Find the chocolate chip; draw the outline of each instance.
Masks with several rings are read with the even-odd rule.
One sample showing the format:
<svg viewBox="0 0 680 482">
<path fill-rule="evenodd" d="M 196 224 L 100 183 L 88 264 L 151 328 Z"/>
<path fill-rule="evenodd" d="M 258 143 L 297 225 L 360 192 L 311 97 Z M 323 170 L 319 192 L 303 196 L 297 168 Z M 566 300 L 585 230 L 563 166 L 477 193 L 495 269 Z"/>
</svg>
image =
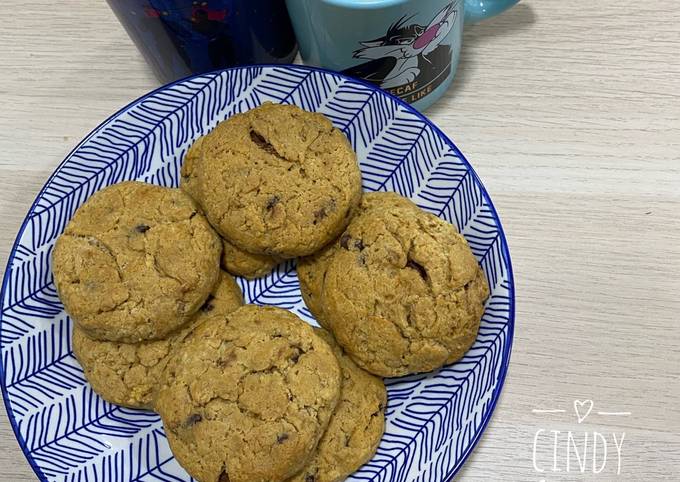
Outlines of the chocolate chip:
<svg viewBox="0 0 680 482">
<path fill-rule="evenodd" d="M 295 350 L 291 357 L 289 358 L 294 364 L 297 363 L 302 353 L 300 349 L 296 347 L 293 349 Z"/>
<path fill-rule="evenodd" d="M 194 210 L 189 217 L 189 219 L 193 219 L 197 214 L 196 210 L 195 212 Z"/>
<path fill-rule="evenodd" d="M 316 224 L 327 216 L 326 209 L 325 207 L 314 212 L 314 219 L 313 224 Z"/>
<path fill-rule="evenodd" d="M 191 414 L 185 421 L 183 425 L 186 427 L 190 427 L 198 423 L 202 420 L 202 416 L 199 414 Z"/>
<path fill-rule="evenodd" d="M 340 239 L 340 246 L 345 249 L 349 250 L 353 248 L 361 251 L 365 249 L 365 245 L 361 239 L 354 239 L 348 234 L 343 234 Z"/>
<path fill-rule="evenodd" d="M 406 267 L 408 267 L 417 271 L 423 280 L 427 280 L 428 276 L 426 271 L 424 267 L 418 263 L 412 260 L 409 260 L 406 265 Z"/>
<path fill-rule="evenodd" d="M 230 482 L 230 480 L 227 472 L 223 470 L 220 474 L 218 480 L 218 482 Z"/>
<path fill-rule="evenodd" d="M 251 130 L 250 135 L 251 141 L 255 143 L 259 148 L 270 154 L 277 154 L 277 153 L 273 146 L 262 136 L 256 132 Z"/>
<path fill-rule="evenodd" d="M 213 310 L 214 309 L 214 305 L 212 303 L 213 299 L 214 301 L 214 296 L 210 294 L 204 303 L 201 308 L 201 311 L 205 312 L 209 312 Z"/>
<path fill-rule="evenodd" d="M 217 365 L 222 368 L 228 367 L 229 366 L 235 361 L 237 357 L 235 352 L 231 351 L 223 358 L 219 358 L 217 361 Z"/>
<path fill-rule="evenodd" d="M 313 224 L 315 224 L 323 219 L 328 216 L 328 214 L 336 209 L 336 203 L 335 199 L 329 199 L 321 208 L 314 212 L 314 219 Z"/>
<path fill-rule="evenodd" d="M 135 230 L 139 233 L 144 233 L 150 229 L 150 226 L 144 224 L 140 224 L 135 227 Z"/>
<path fill-rule="evenodd" d="M 269 211 L 273 209 L 280 201 L 280 197 L 278 195 L 274 195 L 268 199 L 266 206 L 266 209 Z"/>
<path fill-rule="evenodd" d="M 286 441 L 289 437 L 290 436 L 286 433 L 282 433 L 277 436 L 277 443 L 281 444 Z"/>
<path fill-rule="evenodd" d="M 309 474 L 305 476 L 304 482 L 316 482 L 316 478 L 314 474 Z"/>
</svg>

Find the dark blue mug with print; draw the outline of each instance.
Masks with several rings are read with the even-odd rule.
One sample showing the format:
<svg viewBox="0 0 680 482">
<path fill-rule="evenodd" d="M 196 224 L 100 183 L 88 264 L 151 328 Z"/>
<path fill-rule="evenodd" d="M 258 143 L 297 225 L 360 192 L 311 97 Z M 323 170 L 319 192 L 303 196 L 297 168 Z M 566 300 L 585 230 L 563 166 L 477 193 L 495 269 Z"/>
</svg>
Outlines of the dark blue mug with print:
<svg viewBox="0 0 680 482">
<path fill-rule="evenodd" d="M 190 75 L 237 65 L 261 63 L 291 63 L 297 52 L 297 45 L 285 5 L 285 0 L 106 0 L 159 79 L 165 83 Z"/>
</svg>

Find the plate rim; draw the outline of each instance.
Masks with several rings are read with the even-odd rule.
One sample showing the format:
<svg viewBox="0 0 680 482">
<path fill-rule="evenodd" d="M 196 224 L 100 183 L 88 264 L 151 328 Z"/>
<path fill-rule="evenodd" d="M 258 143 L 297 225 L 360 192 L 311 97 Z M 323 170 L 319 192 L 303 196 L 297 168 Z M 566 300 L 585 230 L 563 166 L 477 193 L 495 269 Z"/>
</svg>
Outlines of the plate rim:
<svg viewBox="0 0 680 482">
<path fill-rule="evenodd" d="M 8 256 L 0 290 L 0 305 L 4 303 L 11 265 L 15 257 L 17 248 L 26 228 L 31 214 L 48 186 L 59 171 L 79 148 L 114 119 L 135 105 L 163 90 L 196 78 L 221 75 L 222 73 L 256 68 L 271 69 L 275 68 L 311 71 L 342 78 L 362 85 L 383 94 L 414 115 L 432 129 L 443 142 L 449 146 L 470 172 L 480 189 L 482 196 L 486 202 L 497 225 L 501 243 L 503 257 L 507 266 L 508 276 L 509 311 L 507 340 L 503 352 L 503 358 L 498 377 L 498 382 L 481 424 L 457 463 L 450 469 L 441 482 L 447 482 L 453 479 L 463 466 L 482 437 L 494 413 L 502 391 L 508 371 L 514 339 L 515 315 L 515 284 L 509 246 L 499 215 L 484 184 L 470 163 L 451 138 L 420 111 L 398 97 L 368 82 L 326 68 L 293 64 L 252 64 L 215 70 L 203 73 L 190 75 L 160 86 L 138 97 L 116 111 L 101 122 L 84 137 L 78 143 L 53 170 L 35 197 L 22 222 Z M 19 430 L 5 382 L 5 366 L 0 358 L 0 388 L 6 413 L 16 440 L 25 458 L 40 481 L 50 482 L 33 459 Z M 2 331 L 3 313 L 0 309 L 0 331 Z M 2 342 L 0 338 L 0 355 L 2 352 Z"/>
</svg>

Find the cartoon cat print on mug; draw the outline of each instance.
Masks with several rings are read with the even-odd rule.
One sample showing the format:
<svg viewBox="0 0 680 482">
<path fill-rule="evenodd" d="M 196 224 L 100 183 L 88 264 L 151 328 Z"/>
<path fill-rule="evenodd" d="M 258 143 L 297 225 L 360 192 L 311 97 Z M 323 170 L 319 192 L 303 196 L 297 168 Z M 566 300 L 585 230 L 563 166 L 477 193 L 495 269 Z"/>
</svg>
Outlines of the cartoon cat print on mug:
<svg viewBox="0 0 680 482">
<path fill-rule="evenodd" d="M 367 59 L 367 61 L 344 70 L 346 74 L 372 82 L 393 94 L 412 103 L 424 97 L 445 81 L 451 73 L 452 41 L 460 46 L 459 38 L 462 30 L 458 27 L 458 36 L 453 35 L 449 37 L 449 33 L 453 30 L 459 13 L 453 3 L 449 3 L 424 26 L 412 20 L 414 15 L 408 16 L 404 15 L 388 27 L 384 35 L 376 39 L 360 41 L 361 47 L 353 52 L 353 57 L 359 59 Z"/>
<path fill-rule="evenodd" d="M 421 110 L 425 109 L 439 98 L 450 85 L 454 77 L 460 53 L 464 23 L 473 23 L 495 15 L 516 4 L 518 0 L 286 0 L 294 30 L 299 44 L 301 56 L 305 63 L 325 67 L 373 83 Z"/>
</svg>

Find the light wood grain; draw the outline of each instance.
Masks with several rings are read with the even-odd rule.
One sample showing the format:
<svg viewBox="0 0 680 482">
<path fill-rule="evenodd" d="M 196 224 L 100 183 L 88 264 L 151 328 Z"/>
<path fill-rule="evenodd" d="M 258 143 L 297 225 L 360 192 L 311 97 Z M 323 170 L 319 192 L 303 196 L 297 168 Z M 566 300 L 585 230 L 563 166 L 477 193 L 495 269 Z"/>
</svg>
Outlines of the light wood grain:
<svg viewBox="0 0 680 482">
<path fill-rule="evenodd" d="M 517 288 L 517 319 L 511 365 L 501 399 L 487 431 L 458 477 L 463 480 L 680 480 L 680 167 L 680 9 L 669 1 L 537 0 L 524 2 L 497 19 L 466 29 L 458 76 L 448 95 L 426 113 L 453 139 L 470 160 L 493 197 L 509 239 Z M 46 178 L 79 140 L 110 114 L 158 84 L 104 2 L 27 0 L 0 3 L 0 181 L 0 265 L 4 266 L 21 221 Z M 535 432 L 540 429 L 572 431 L 581 442 L 584 431 L 624 434 L 620 475 L 613 458 L 601 474 L 568 472 L 535 472 L 532 459 Z M 0 479 L 11 481 L 35 480 L 16 442 L 5 415 L 0 416 Z M 593 399 L 595 406 L 590 416 L 578 425 L 571 405 L 575 399 Z M 549 468 L 553 447 L 543 438 L 537 446 L 539 467 Z M 631 411 L 628 417 L 598 416 L 595 411 Z M 534 414 L 536 408 L 563 408 L 564 414 Z M 564 446 L 557 448 L 563 464 Z"/>
</svg>

